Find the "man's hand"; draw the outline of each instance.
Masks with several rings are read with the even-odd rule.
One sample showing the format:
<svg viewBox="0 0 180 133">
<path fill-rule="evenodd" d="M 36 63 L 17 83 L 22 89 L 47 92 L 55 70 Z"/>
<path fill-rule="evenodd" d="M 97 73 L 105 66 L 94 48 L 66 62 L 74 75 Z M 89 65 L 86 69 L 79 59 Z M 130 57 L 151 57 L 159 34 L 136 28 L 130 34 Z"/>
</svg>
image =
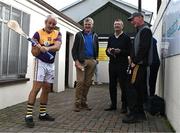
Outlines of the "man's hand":
<svg viewBox="0 0 180 133">
<path fill-rule="evenodd" d="M 137 65 L 132 62 L 131 64 L 131 68 L 133 68 Z"/>
<path fill-rule="evenodd" d="M 130 56 L 128 56 L 128 63 L 130 66 L 132 61 Z"/>
<path fill-rule="evenodd" d="M 121 49 L 117 48 L 113 50 L 115 50 L 115 52 L 113 53 L 117 54 L 121 52 Z"/>
<path fill-rule="evenodd" d="M 114 48 L 108 48 L 107 51 L 110 55 L 111 54 L 111 50 Z"/>
<path fill-rule="evenodd" d="M 49 51 L 49 47 L 41 46 L 40 49 L 40 51 L 44 53 Z"/>
<path fill-rule="evenodd" d="M 113 55 L 117 54 L 121 52 L 121 49 L 117 48 L 108 48 L 107 52 L 112 55 Z"/>
<path fill-rule="evenodd" d="M 38 47 L 34 46 L 32 46 L 31 52 L 34 57 L 35 55 L 35 57 L 39 55 L 41 51 L 40 50 Z"/>
<path fill-rule="evenodd" d="M 81 69 L 79 70 L 84 71 L 84 66 L 77 60 L 76 59 L 75 64 L 76 68 Z"/>
</svg>

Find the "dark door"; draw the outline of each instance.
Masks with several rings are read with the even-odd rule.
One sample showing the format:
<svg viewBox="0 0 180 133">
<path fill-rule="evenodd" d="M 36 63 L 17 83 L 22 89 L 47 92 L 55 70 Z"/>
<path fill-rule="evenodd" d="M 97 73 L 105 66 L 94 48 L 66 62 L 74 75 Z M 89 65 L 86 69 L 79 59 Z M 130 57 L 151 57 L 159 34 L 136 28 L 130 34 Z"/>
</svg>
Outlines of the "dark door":
<svg viewBox="0 0 180 133">
<path fill-rule="evenodd" d="M 70 38 L 70 34 L 68 33 L 66 33 L 66 53 L 65 57 L 66 55 L 65 62 L 65 87 L 68 88 L 68 84 L 69 74 L 69 52 Z"/>
</svg>

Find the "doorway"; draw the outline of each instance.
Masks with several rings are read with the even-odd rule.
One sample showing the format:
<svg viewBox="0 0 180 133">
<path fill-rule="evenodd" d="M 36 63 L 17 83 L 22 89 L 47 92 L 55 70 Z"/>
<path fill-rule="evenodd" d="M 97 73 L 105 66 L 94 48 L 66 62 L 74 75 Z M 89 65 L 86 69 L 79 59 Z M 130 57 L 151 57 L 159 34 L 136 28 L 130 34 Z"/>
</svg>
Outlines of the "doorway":
<svg viewBox="0 0 180 133">
<path fill-rule="evenodd" d="M 65 88 L 72 88 L 73 76 L 73 60 L 71 54 L 71 50 L 73 46 L 74 35 L 72 33 L 66 32 L 66 49 L 65 53 L 66 51 L 65 56 Z"/>
<path fill-rule="evenodd" d="M 69 48 L 70 44 L 70 33 L 67 32 L 66 35 L 66 48 L 65 61 L 65 88 L 66 88 L 70 87 L 68 86 L 69 72 L 69 62 L 70 50 L 70 46 Z"/>
</svg>

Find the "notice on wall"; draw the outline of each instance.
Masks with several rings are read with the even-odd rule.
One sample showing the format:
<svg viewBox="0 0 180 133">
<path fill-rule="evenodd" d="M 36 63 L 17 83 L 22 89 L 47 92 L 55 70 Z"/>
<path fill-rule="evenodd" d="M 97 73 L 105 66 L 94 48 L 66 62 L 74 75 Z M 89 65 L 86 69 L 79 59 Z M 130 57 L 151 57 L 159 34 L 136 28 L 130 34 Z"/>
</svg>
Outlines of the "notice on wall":
<svg viewBox="0 0 180 133">
<path fill-rule="evenodd" d="M 105 50 L 107 49 L 104 47 L 99 47 L 99 56 L 98 57 L 99 61 L 108 61 L 108 55 L 107 57 Z"/>
<path fill-rule="evenodd" d="M 109 57 L 107 56 L 105 51 L 107 46 L 107 42 L 99 42 L 99 56 L 98 57 L 99 61 L 109 61 Z"/>
<path fill-rule="evenodd" d="M 163 14 L 163 19 L 162 36 L 162 51 L 163 57 L 167 57 L 172 56 L 179 54 L 180 54 L 180 11 L 179 9 L 180 5 L 180 1 L 178 0 L 171 0 L 164 15 Z"/>
</svg>

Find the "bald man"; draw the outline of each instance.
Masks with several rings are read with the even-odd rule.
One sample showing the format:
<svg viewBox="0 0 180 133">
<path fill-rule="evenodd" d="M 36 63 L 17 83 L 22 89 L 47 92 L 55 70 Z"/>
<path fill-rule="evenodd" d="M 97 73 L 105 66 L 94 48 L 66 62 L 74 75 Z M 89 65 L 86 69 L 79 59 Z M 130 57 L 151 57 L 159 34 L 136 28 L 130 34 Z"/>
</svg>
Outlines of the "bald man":
<svg viewBox="0 0 180 133">
<path fill-rule="evenodd" d="M 54 60 L 56 53 L 60 48 L 61 42 L 61 34 L 60 32 L 55 30 L 55 27 L 57 23 L 55 16 L 51 15 L 49 15 L 45 20 L 45 26 L 44 28 L 39 30 L 34 34 L 33 38 L 37 43 L 37 45 L 32 47 L 32 55 L 35 56 L 34 78 L 32 90 L 30 92 L 27 105 L 27 112 L 25 118 L 26 125 L 31 128 L 34 127 L 33 114 L 32 116 L 33 111 L 33 107 L 35 103 L 37 95 L 41 88 L 40 102 L 39 117 L 40 120 L 45 121 L 54 121 L 55 119 L 49 115 L 46 111 L 46 107 L 48 100 L 48 95 L 51 89 L 50 89 L 54 79 Z M 45 53 L 48 52 L 54 56 L 54 58 L 50 59 L 48 54 Z"/>
</svg>

